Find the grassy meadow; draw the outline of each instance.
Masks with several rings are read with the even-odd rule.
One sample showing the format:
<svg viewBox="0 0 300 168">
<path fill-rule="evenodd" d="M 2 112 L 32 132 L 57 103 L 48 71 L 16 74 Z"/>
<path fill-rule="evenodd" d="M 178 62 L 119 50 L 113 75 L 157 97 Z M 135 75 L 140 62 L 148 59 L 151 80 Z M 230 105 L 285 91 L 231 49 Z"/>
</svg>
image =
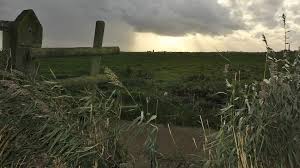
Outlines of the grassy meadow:
<svg viewBox="0 0 300 168">
<path fill-rule="evenodd" d="M 263 79 L 264 66 L 265 62 L 265 53 L 228 52 L 186 53 L 154 52 L 133 53 L 123 52 L 117 55 L 107 55 L 101 57 L 101 63 L 102 67 L 106 66 L 112 69 L 128 89 L 138 103 L 142 105 L 144 110 L 148 113 L 158 115 L 158 122 L 163 123 L 170 123 L 178 125 L 191 126 L 199 125 L 199 114 L 214 127 L 219 126 L 219 119 L 216 115 L 219 110 L 224 104 L 226 96 L 221 94 L 216 94 L 219 92 L 226 92 L 226 87 L 225 78 L 234 79 L 234 72 L 239 72 L 239 80 L 243 83 L 247 83 L 254 80 L 258 81 Z M 45 59 L 39 61 L 41 74 L 46 78 L 51 78 L 50 68 L 54 73 L 57 78 L 64 78 L 80 76 L 89 74 L 91 62 L 92 58 L 83 57 L 81 58 L 65 58 Z M 140 115 L 140 111 L 134 112 L 130 111 L 122 114 L 123 119 L 133 120 Z M 124 104 L 129 105 L 132 103 L 130 98 L 124 94 Z"/>
</svg>

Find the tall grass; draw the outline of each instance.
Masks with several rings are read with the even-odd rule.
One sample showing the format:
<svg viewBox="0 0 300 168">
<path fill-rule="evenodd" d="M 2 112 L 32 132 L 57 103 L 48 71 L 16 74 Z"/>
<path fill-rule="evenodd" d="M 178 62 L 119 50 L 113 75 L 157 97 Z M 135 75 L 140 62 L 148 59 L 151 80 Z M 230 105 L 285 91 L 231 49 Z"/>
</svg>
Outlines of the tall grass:
<svg viewBox="0 0 300 168">
<path fill-rule="evenodd" d="M 275 167 L 300 167 L 300 72 L 300 50 L 295 56 L 295 53 L 284 50 L 283 54 L 279 59 L 276 55 L 274 50 L 269 46 L 265 36 L 262 37 L 266 45 L 266 65 L 265 78 L 260 82 L 254 82 L 248 85 L 243 85 L 238 81 L 239 77 L 237 73 L 234 79 L 227 84 L 228 88 L 228 100 L 226 106 L 220 111 L 221 121 L 221 127 L 213 139 L 214 140 L 207 140 L 205 151 L 208 155 L 208 160 L 203 164 L 207 167 L 237 167 L 242 168 Z"/>
<path fill-rule="evenodd" d="M 157 118 L 155 117 L 144 113 L 143 109 L 137 104 L 127 89 L 113 72 L 107 67 L 104 71 L 110 82 L 116 88 L 110 93 L 104 92 L 93 85 L 82 88 L 65 88 L 61 84 L 56 82 L 43 80 L 34 80 L 21 72 L 9 68 L 9 53 L 1 51 L 0 56 L 1 61 L 0 74 L 0 167 L 7 167 L 102 167 L 129 167 L 134 165 L 134 162 L 127 150 L 124 138 L 127 131 L 133 129 L 136 134 L 146 131 L 151 132 L 145 144 L 145 151 L 148 155 L 152 167 L 157 167 L 158 165 L 155 153 L 157 152 L 156 141 L 157 128 L 153 125 L 149 127 L 150 123 Z M 121 123 L 121 113 L 125 111 L 130 111 L 137 108 L 141 113 L 130 125 Z M 123 106 L 122 101 L 121 88 L 131 97 L 134 104 L 133 106 Z M 135 135 L 130 135 L 133 140 Z"/>
<path fill-rule="evenodd" d="M 125 148 L 119 143 L 123 128 L 118 124 L 120 119 L 120 103 L 116 91 L 108 95 L 103 94 L 100 90 L 96 90 L 96 95 L 89 89 L 82 90 L 77 94 L 73 94 L 62 86 L 57 83 L 46 81 L 34 82 L 29 80 L 20 72 L 14 70 L 8 71 L 1 69 L 0 73 L 0 163 L 1 167 L 72 167 L 118 167 L 130 163 Z"/>
</svg>

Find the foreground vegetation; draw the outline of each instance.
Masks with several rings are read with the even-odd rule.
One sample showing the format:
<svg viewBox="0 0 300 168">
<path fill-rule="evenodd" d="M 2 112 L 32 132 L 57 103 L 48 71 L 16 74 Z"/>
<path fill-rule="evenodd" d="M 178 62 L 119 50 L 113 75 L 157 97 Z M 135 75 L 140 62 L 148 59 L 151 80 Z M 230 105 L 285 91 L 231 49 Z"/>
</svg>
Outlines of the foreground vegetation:
<svg viewBox="0 0 300 168">
<path fill-rule="evenodd" d="M 240 72 L 241 82 L 247 83 L 253 80 L 259 80 L 263 78 L 264 65 L 265 59 L 264 53 L 227 52 L 219 53 L 214 52 L 210 53 L 173 53 L 163 52 L 157 53 L 149 52 L 147 53 L 122 53 L 118 55 L 106 56 L 102 56 L 101 61 L 102 65 L 110 67 L 118 76 L 134 97 L 137 102 L 147 108 L 149 112 L 158 114 L 158 122 L 163 123 L 171 123 L 184 126 L 199 126 L 199 115 L 202 115 L 204 120 L 210 120 L 210 126 L 217 128 L 221 121 L 216 115 L 221 107 L 225 104 L 226 96 L 215 94 L 226 90 L 224 71 L 226 67 L 227 77 L 233 78 L 235 72 Z M 86 58 L 80 58 L 76 59 L 49 59 L 40 61 L 41 74 L 48 79 L 52 77 L 49 68 L 53 71 L 57 78 L 63 78 L 83 75 L 89 73 L 90 59 Z M 133 111 L 121 117 L 124 119 L 132 120 L 141 113 L 138 111 Z M 131 103 L 131 98 L 123 95 L 123 102 Z"/>
<path fill-rule="evenodd" d="M 1 70 L 0 75 L 1 79 L 0 84 L 0 162 L 1 167 L 45 167 L 49 166 L 54 167 L 75 167 L 79 166 L 86 167 L 115 167 L 126 163 L 127 155 L 119 143 L 119 139 L 121 128 L 117 125 L 119 118 L 118 102 L 110 97 L 104 96 L 99 90 L 95 95 L 89 90 L 82 90 L 80 96 L 73 96 L 59 84 L 44 82 L 42 83 L 29 81 L 22 73 L 15 71 L 9 72 Z"/>
<path fill-rule="evenodd" d="M 300 53 L 295 55 L 291 53 L 286 52 L 279 58 L 271 48 L 266 43 L 268 51 L 266 57 L 266 68 L 270 73 L 270 77 L 258 82 L 253 82 L 247 85 L 244 85 L 240 83 L 236 75 L 232 82 L 227 84 L 229 97 L 226 105 L 221 111 L 222 124 L 218 132 L 212 140 L 207 140 L 207 150 L 210 160 L 205 164 L 210 167 L 221 167 L 225 165 L 227 167 L 239 167 L 243 168 L 258 167 L 300 167 L 300 91 L 300 87 L 299 83 L 300 77 Z"/>
<path fill-rule="evenodd" d="M 105 71 L 111 78 L 111 84 L 120 88 L 107 95 L 107 87 L 95 90 L 94 86 L 88 86 L 84 89 L 66 89 L 58 83 L 45 80 L 37 81 L 28 78 L 20 72 L 13 70 L 8 66 L 2 64 L 0 74 L 1 79 L 0 86 L 0 117 L 0 164 L 5 167 L 30 166 L 37 166 L 44 167 L 48 166 L 59 167 L 79 166 L 86 167 L 130 167 L 133 163 L 127 152 L 126 146 L 120 140 L 128 128 L 133 126 L 137 128 L 144 124 L 151 127 L 145 149 L 153 168 L 159 166 L 159 162 L 156 143 L 157 129 L 149 125 L 157 116 L 137 116 L 132 125 L 120 125 L 123 111 L 151 111 L 147 108 L 136 106 L 126 106 L 123 102 L 122 90 L 128 91 L 111 70 L 107 69 Z M 232 76 L 229 71 L 223 74 L 225 81 L 224 87 L 226 91 L 217 94 L 224 94 L 226 104 L 218 114 L 221 119 L 220 129 L 214 134 L 206 134 L 204 138 L 206 143 L 201 159 L 185 161 L 184 166 L 191 167 L 195 166 L 212 167 L 265 167 L 299 167 L 300 145 L 299 143 L 300 125 L 299 105 L 300 55 L 293 53 L 285 53 L 286 57 L 279 59 L 277 54 L 268 47 L 266 67 L 269 72 L 263 74 L 271 76 L 260 82 L 255 82 L 245 85 L 240 72 Z M 200 123 L 205 131 L 208 123 L 200 116 Z M 139 104 L 134 99 L 131 103 Z"/>
</svg>

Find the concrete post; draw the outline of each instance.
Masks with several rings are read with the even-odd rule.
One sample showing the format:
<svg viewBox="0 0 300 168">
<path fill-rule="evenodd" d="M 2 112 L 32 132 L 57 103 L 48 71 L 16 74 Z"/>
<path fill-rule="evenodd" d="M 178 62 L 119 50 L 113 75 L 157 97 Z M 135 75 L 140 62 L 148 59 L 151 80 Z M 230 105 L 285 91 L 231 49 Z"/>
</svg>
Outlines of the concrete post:
<svg viewBox="0 0 300 168">
<path fill-rule="evenodd" d="M 98 21 L 96 22 L 95 33 L 93 47 L 94 48 L 102 48 L 103 39 L 105 26 L 105 22 L 103 21 Z M 98 57 L 94 57 L 91 61 L 91 68 L 90 75 L 96 75 L 100 72 L 100 68 L 101 60 L 100 56 Z"/>
<path fill-rule="evenodd" d="M 11 48 L 11 43 L 10 39 L 11 39 L 12 28 L 11 24 L 12 26 L 11 22 L 12 23 L 11 21 L 4 21 L 0 20 L 0 31 L 2 31 L 3 32 L 2 37 L 2 49 L 5 50 Z"/>
<path fill-rule="evenodd" d="M 101 48 L 102 46 L 103 39 L 105 26 L 105 22 L 103 21 L 98 21 L 96 22 L 95 33 L 93 47 L 96 48 Z"/>
</svg>

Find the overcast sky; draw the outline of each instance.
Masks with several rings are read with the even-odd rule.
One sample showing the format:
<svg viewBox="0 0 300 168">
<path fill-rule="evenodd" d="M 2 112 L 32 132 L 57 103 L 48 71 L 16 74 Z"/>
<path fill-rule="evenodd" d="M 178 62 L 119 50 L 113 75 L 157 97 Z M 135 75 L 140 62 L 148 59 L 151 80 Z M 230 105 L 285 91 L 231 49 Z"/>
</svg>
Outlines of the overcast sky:
<svg viewBox="0 0 300 168">
<path fill-rule="evenodd" d="M 98 19 L 106 21 L 106 27 L 104 41 L 104 46 L 120 46 L 122 51 L 145 51 L 149 50 L 174 51 L 214 51 L 218 50 L 223 51 L 229 50 L 240 51 L 264 51 L 264 46 L 262 42 L 261 35 L 264 33 L 268 39 L 271 46 L 276 50 L 283 49 L 284 45 L 281 18 L 282 13 L 286 12 L 288 19 L 289 30 L 292 30 L 290 34 L 290 41 L 294 50 L 300 46 L 300 0 L 0 0 L 0 20 L 14 20 L 21 11 L 29 8 L 34 9 L 44 28 L 44 36 L 43 47 L 64 47 L 91 46 L 93 39 L 95 23 Z"/>
</svg>

